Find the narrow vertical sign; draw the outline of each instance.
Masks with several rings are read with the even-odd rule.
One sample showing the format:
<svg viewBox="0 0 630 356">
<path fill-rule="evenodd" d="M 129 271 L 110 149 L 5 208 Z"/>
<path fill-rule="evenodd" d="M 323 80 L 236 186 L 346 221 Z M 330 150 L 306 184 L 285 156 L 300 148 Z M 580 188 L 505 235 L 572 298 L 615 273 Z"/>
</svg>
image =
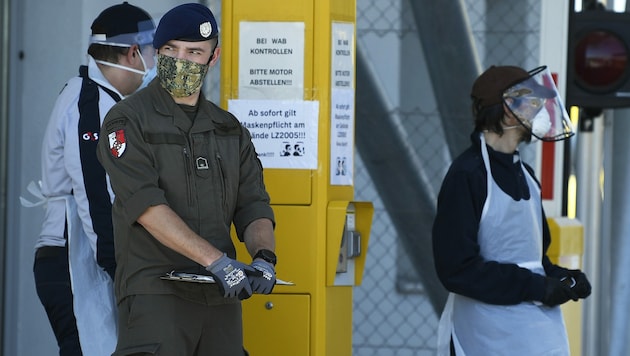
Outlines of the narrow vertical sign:
<svg viewBox="0 0 630 356">
<path fill-rule="evenodd" d="M 331 72 L 331 102 L 330 173 L 330 185 L 352 185 L 354 161 L 353 157 L 354 143 L 355 108 L 355 47 L 354 24 L 349 23 L 333 22 L 332 27 Z"/>
</svg>

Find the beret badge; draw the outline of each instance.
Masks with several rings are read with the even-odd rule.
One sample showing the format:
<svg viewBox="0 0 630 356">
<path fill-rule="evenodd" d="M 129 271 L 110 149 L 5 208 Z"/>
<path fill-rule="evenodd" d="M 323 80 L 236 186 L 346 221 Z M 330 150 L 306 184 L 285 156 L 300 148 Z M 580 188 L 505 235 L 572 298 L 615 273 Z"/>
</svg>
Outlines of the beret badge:
<svg viewBox="0 0 630 356">
<path fill-rule="evenodd" d="M 210 36 L 212 32 L 212 26 L 210 22 L 205 22 L 201 24 L 200 24 L 199 28 L 200 34 L 202 37 L 206 38 Z"/>
</svg>

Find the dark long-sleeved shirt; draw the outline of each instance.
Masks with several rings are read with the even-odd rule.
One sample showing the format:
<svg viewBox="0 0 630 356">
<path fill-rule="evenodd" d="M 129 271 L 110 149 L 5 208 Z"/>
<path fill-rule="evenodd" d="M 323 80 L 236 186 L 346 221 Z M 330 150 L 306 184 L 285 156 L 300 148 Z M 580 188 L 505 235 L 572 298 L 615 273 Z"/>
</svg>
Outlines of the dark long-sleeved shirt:
<svg viewBox="0 0 630 356">
<path fill-rule="evenodd" d="M 525 301 L 541 301 L 545 292 L 545 277 L 515 264 L 484 260 L 480 253 L 480 247 L 477 241 L 482 210 L 487 196 L 487 175 L 481 152 L 479 133 L 475 132 L 471 135 L 472 145 L 453 161 L 442 184 L 438 199 L 437 213 L 433 227 L 433 250 L 438 276 L 443 284 L 449 291 L 488 303 L 505 305 L 516 304 Z M 499 187 L 515 200 L 530 199 L 530 193 L 519 159 L 518 151 L 513 154 L 507 154 L 495 151 L 488 145 L 489 159 L 493 177 Z M 552 264 L 546 254 L 551 241 L 549 228 L 543 210 L 543 257 L 541 262 L 547 275 L 557 277 L 567 274 L 566 269 Z M 532 168 L 524 163 L 527 170 L 534 176 Z"/>
</svg>

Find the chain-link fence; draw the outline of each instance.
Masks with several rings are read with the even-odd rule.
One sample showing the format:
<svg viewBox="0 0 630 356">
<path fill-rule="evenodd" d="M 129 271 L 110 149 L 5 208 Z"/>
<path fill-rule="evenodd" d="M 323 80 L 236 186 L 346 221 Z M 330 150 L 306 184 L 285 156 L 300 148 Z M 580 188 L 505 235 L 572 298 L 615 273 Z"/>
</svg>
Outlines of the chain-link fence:
<svg viewBox="0 0 630 356">
<path fill-rule="evenodd" d="M 439 316 L 429 299 L 418 273 L 402 243 L 398 231 L 373 182 L 359 151 L 355 169 L 355 200 L 373 202 L 375 209 L 363 284 L 354 290 L 353 321 L 353 356 L 434 355 Z M 436 196 L 443 176 L 450 162 L 450 157 L 444 158 L 445 141 L 439 112 L 430 92 L 408 93 L 408 82 L 431 82 L 425 62 L 420 56 L 430 56 L 432 53 L 422 53 L 419 34 L 411 12 L 410 2 L 423 0 L 357 0 L 357 45 L 367 56 L 371 66 L 379 75 L 378 81 L 390 105 L 387 109 L 389 117 L 381 120 L 393 119 L 405 134 L 406 143 L 424 166 L 425 180 L 432 197 Z M 540 0 L 517 1 L 493 0 L 465 0 L 464 5 L 477 56 L 482 70 L 493 64 L 519 66 L 529 69 L 538 65 L 540 24 Z M 357 96 L 361 95 L 362 88 L 357 88 Z M 469 98 L 453 98 L 453 100 L 469 100 Z M 528 161 L 528 153 L 524 152 L 524 159 Z M 461 82 L 469 88 L 472 83 Z M 427 254 L 432 246 L 426 246 Z M 446 76 L 450 73 L 439 73 Z"/>
<path fill-rule="evenodd" d="M 363 284 L 354 290 L 353 315 L 353 356 L 422 356 L 435 355 L 436 333 L 439 316 L 429 298 L 419 275 L 400 239 L 399 234 L 364 164 L 359 150 L 355 163 L 355 200 L 372 202 L 375 208 Z M 367 59 L 379 76 L 379 83 L 388 100 L 388 116 L 381 120 L 394 120 L 405 134 L 406 144 L 422 163 L 426 174 L 423 179 L 432 195 L 436 196 L 449 163 L 440 114 L 430 89 L 417 92 L 411 91 L 409 83 L 420 82 L 430 83 L 429 70 L 423 57 L 431 54 L 422 52 L 419 33 L 411 9 L 410 2 L 427 0 L 357 0 L 357 50 L 367 53 Z M 538 66 L 540 22 L 540 0 L 464 0 L 464 7 L 475 48 L 482 70 L 493 64 L 513 64 L 529 69 Z M 219 101 L 219 72 L 218 67 L 207 78 L 212 82 L 206 96 L 215 102 Z M 208 0 L 208 4 L 219 17 L 221 0 Z M 526 161 L 532 153 L 522 152 Z M 357 96 L 361 95 L 362 88 L 357 88 Z M 470 100 L 467 98 L 453 98 L 453 100 Z M 461 82 L 468 88 L 472 83 Z"/>
</svg>

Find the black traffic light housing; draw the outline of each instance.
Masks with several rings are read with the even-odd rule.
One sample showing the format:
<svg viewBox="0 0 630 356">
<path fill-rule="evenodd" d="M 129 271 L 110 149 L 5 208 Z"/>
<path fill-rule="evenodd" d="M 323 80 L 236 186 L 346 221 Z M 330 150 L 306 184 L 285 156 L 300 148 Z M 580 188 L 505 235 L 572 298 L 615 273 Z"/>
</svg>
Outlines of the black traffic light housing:
<svg viewBox="0 0 630 356">
<path fill-rule="evenodd" d="M 588 108 L 611 108 L 630 107 L 630 70 L 629 66 L 630 40 L 630 13 L 621 13 L 605 10 L 601 5 L 591 9 L 586 8 L 580 12 L 574 12 L 574 1 L 570 1 L 568 51 L 566 99 L 567 106 L 576 106 Z"/>
</svg>

